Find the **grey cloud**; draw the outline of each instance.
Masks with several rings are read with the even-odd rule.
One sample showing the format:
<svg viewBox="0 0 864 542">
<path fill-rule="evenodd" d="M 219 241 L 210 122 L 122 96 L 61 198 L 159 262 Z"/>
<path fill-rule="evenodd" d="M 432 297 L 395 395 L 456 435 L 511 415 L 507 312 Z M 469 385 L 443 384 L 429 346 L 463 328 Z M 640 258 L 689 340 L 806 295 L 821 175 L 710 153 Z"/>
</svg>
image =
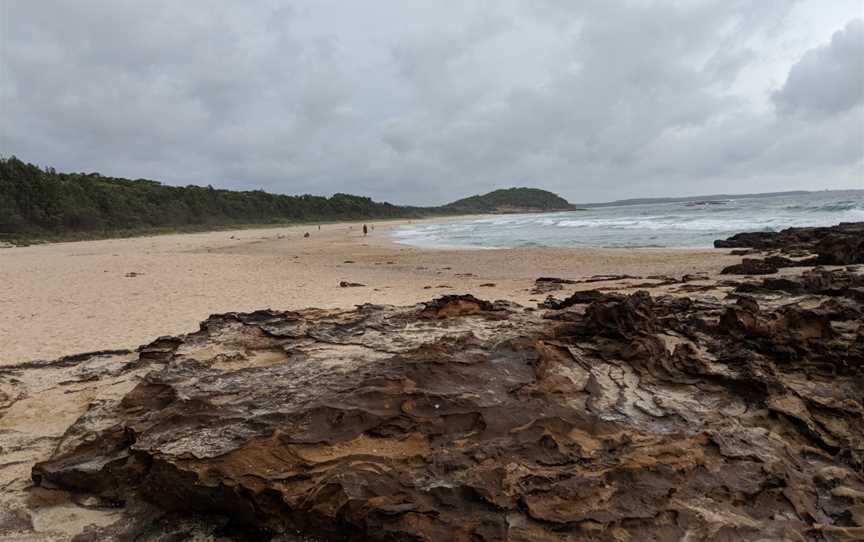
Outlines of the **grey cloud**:
<svg viewBox="0 0 864 542">
<path fill-rule="evenodd" d="M 783 87 L 773 94 L 772 98 L 780 110 L 786 113 L 798 111 L 825 114 L 834 114 L 864 104 L 864 20 L 856 19 L 848 23 L 845 28 L 835 33 L 829 44 L 809 51 L 793 66 Z"/>
<path fill-rule="evenodd" d="M 403 203 L 435 203 L 512 184 L 542 186 L 577 201 L 637 196 L 734 190 L 841 187 L 862 174 L 862 104 L 840 90 L 811 85 L 843 71 L 859 44 L 860 22 L 852 23 L 830 38 L 837 27 L 825 28 L 820 41 L 832 40 L 784 66 L 776 60 L 787 38 L 783 23 L 801 3 L 706 0 L 676 4 L 634 0 L 624 2 L 517 1 L 420 3 L 385 0 L 371 4 L 318 0 L 271 2 L 53 0 L 49 2 L 2 2 L 0 9 L 4 31 L 0 45 L 0 152 L 57 168 L 244 189 L 260 188 L 285 193 L 354 192 Z M 767 64 L 789 79 L 772 98 L 770 87 L 752 90 L 740 81 Z M 774 99 L 782 111 L 832 111 L 831 115 L 780 114 L 759 104 Z"/>
</svg>

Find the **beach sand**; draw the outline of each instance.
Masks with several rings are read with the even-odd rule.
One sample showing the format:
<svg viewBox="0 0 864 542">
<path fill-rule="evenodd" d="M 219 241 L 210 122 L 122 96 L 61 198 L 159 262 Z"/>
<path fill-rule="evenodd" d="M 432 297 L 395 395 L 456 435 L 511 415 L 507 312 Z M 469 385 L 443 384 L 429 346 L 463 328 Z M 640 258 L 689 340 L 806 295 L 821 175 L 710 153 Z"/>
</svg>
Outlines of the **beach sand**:
<svg viewBox="0 0 864 542">
<path fill-rule="evenodd" d="M 161 335 L 174 335 L 196 330 L 199 322 L 214 313 L 265 309 L 290 310 L 308 307 L 349 308 L 359 303 L 410 304 L 447 294 L 470 293 L 484 299 L 505 299 L 532 306 L 546 295 L 529 293 L 537 277 L 548 276 L 579 280 L 593 275 L 610 274 L 638 276 L 700 274 L 716 275 L 722 267 L 741 261 L 724 250 L 606 249 L 543 249 L 451 250 L 421 249 L 391 242 L 387 231 L 406 221 L 378 222 L 368 237 L 362 236 L 362 224 L 350 223 L 257 229 L 49 244 L 0 249 L 0 365 L 98 350 L 135 348 Z M 645 283 L 640 279 L 566 286 L 557 296 L 578 289 Z M 340 281 L 362 283 L 363 287 L 340 287 Z"/>
</svg>

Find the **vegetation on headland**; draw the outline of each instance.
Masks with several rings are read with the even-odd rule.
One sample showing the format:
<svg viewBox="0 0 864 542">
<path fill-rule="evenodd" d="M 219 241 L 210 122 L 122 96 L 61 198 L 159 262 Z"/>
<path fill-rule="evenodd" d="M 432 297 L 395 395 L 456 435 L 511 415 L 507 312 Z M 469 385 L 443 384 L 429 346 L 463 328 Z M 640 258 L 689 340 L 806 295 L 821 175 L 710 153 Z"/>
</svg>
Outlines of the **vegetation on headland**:
<svg viewBox="0 0 864 542">
<path fill-rule="evenodd" d="M 0 160 L 0 240 L 15 242 L 38 240 L 85 239 L 176 231 L 199 231 L 241 226 L 357 220 L 375 220 L 480 213 L 566 210 L 571 207 L 564 199 L 543 190 L 527 188 L 498 190 L 482 196 L 474 196 L 439 207 L 401 206 L 347 194 L 336 194 L 330 197 L 306 195 L 296 196 L 272 194 L 261 191 L 236 191 L 197 186 L 171 186 L 144 179 L 133 180 L 103 176 L 97 173 L 60 173 L 51 168 L 42 168 L 12 157 Z"/>
<path fill-rule="evenodd" d="M 496 190 L 483 195 L 477 195 L 461 199 L 439 208 L 453 213 L 489 213 L 512 212 L 547 212 L 577 210 L 568 201 L 553 193 L 539 189 L 522 187 Z"/>
</svg>

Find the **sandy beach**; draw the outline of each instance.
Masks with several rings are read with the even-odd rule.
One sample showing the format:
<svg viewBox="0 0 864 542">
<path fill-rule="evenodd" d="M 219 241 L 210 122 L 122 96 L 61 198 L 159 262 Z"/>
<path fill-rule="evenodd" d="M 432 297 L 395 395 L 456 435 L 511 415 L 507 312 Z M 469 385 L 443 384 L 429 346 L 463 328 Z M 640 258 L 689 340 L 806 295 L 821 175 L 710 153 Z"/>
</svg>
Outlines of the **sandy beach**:
<svg viewBox="0 0 864 542">
<path fill-rule="evenodd" d="M 366 238 L 357 223 L 255 229 L 37 245 L 0 250 L 0 363 L 4 364 L 97 350 L 134 348 L 158 336 L 193 331 L 208 314 L 261 309 L 350 308 L 357 304 L 410 304 L 448 293 L 470 293 L 485 299 L 507 299 L 530 306 L 546 297 L 530 293 L 536 277 L 549 276 L 577 279 L 603 274 L 643 276 L 659 275 L 716 274 L 722 267 L 740 260 L 723 250 L 542 249 L 454 250 L 420 249 L 391 242 L 387 231 L 405 222 L 378 223 Z M 643 282 L 641 280 L 569 286 L 568 290 Z M 342 281 L 364 284 L 360 287 L 339 287 Z"/>
</svg>

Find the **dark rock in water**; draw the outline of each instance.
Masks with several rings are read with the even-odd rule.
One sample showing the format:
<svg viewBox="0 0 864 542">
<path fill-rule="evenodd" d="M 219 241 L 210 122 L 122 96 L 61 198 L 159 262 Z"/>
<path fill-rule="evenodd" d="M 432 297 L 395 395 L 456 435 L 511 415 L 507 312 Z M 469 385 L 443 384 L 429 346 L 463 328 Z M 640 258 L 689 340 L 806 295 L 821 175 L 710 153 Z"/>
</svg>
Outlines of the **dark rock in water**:
<svg viewBox="0 0 864 542">
<path fill-rule="evenodd" d="M 860 311 L 861 299 L 851 297 L 863 276 L 817 270 L 791 279 L 811 295 L 811 309 L 757 291 L 725 304 L 709 296 L 699 299 L 577 291 L 570 304 L 587 303 L 584 311 L 527 312 L 513 303 L 483 301 L 472 296 L 447 296 L 412 307 L 362 305 L 351 311 L 304 311 L 214 315 L 194 334 L 164 339 L 143 351 L 159 352 L 120 371 L 139 371 L 140 383 L 116 400 L 95 403 L 58 439 L 51 457 L 32 468 L 33 484 L 89 494 L 103 502 L 126 503 L 123 520 L 90 531 L 90 539 L 158 539 L 195 518 L 206 537 L 286 540 L 488 541 L 757 540 L 860 540 L 864 534 L 864 327 L 860 317 L 835 323 L 825 315 Z"/>
<path fill-rule="evenodd" d="M 702 200 L 698 201 L 694 201 L 688 202 L 687 201 L 686 206 L 691 207 L 701 206 L 718 205 L 724 205 L 728 203 L 728 200 Z"/>
</svg>

